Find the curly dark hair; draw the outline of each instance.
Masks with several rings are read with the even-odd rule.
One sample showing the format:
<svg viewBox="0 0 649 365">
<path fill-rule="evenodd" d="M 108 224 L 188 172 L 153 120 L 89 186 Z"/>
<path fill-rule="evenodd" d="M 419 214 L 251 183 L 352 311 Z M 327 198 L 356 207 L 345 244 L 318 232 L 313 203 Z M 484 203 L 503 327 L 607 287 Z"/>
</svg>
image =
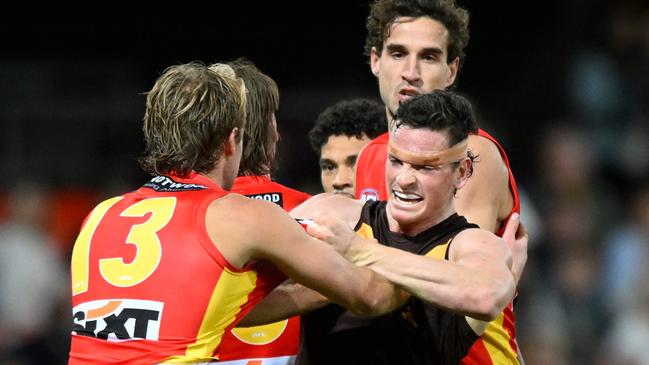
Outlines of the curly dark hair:
<svg viewBox="0 0 649 365">
<path fill-rule="evenodd" d="M 387 131 L 387 124 L 385 108 L 382 104 L 370 99 L 354 99 L 340 101 L 335 104 L 328 107 L 317 116 L 314 127 L 309 131 L 309 138 L 312 149 L 319 155 L 322 147 L 327 141 L 330 136 L 344 135 L 350 137 L 354 136 L 360 139 L 365 135 L 372 139 Z"/>
<path fill-rule="evenodd" d="M 235 77 L 234 71 L 230 67 L 213 70 L 198 61 L 170 67 L 158 78 L 152 89 L 148 92 L 143 127 L 144 137 L 146 146 L 144 155 L 140 160 L 140 164 L 144 171 L 152 175 L 173 174 L 183 177 L 192 172 L 205 173 L 214 169 L 219 158 L 223 152 L 230 134 L 236 128 L 242 132 L 246 117 L 246 102 L 245 87 L 242 81 Z M 238 141 L 244 133 L 237 133 Z"/>
<path fill-rule="evenodd" d="M 272 115 L 279 109 L 279 90 L 274 80 L 259 70 L 251 61 L 244 58 L 240 58 L 228 63 L 234 70 L 237 76 L 243 80 L 247 91 L 247 102 L 246 106 L 247 114 L 246 128 L 243 145 L 243 154 L 240 165 L 238 175 L 260 176 L 270 174 L 274 167 L 275 156 L 273 152 L 275 148 L 274 130 L 272 124 Z"/>
<path fill-rule="evenodd" d="M 465 57 L 464 50 L 469 41 L 469 14 L 467 10 L 458 6 L 454 0 L 377 0 L 370 6 L 370 13 L 366 21 L 367 35 L 364 48 L 364 54 L 369 57 L 374 47 L 380 56 L 383 49 L 385 39 L 389 34 L 390 26 L 400 17 L 429 17 L 438 21 L 445 26 L 449 33 L 447 62 L 449 63 L 459 57 L 461 65 Z"/>
</svg>

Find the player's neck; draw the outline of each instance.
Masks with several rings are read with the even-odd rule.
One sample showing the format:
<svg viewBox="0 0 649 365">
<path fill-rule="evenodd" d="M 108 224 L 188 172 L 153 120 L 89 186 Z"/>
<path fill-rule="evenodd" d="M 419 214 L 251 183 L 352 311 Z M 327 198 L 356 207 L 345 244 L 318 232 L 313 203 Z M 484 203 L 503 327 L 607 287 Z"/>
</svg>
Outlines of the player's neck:
<svg viewBox="0 0 649 365">
<path fill-rule="evenodd" d="M 225 174 L 224 173 L 223 168 L 216 168 L 206 173 L 202 173 L 200 174 L 206 177 L 218 185 L 218 186 L 223 187 L 225 186 L 227 182 L 225 178 Z"/>
</svg>

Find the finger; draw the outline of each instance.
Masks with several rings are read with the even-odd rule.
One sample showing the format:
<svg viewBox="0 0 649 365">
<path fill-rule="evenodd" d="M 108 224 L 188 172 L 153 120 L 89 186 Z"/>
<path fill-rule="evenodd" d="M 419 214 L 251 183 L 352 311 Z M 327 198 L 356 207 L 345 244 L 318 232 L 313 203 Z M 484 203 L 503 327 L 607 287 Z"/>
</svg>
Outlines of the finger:
<svg viewBox="0 0 649 365">
<path fill-rule="evenodd" d="M 520 223 L 516 232 L 515 238 L 518 240 L 519 239 L 521 239 L 527 236 L 528 236 L 528 232 L 524 224 L 522 223 Z"/>
<path fill-rule="evenodd" d="M 323 240 L 331 236 L 331 232 L 328 228 L 328 227 L 322 225 L 315 222 L 310 222 L 306 227 L 306 229 L 307 233 L 316 238 Z"/>
<path fill-rule="evenodd" d="M 512 214 L 508 220 L 503 234 L 503 238 L 512 237 L 516 237 L 516 233 L 518 229 L 520 221 L 520 214 L 516 213 L 512 213 Z"/>
<path fill-rule="evenodd" d="M 315 211 L 313 214 L 313 219 L 316 223 L 321 224 L 325 223 L 331 220 L 331 217 L 327 212 L 323 211 Z"/>
</svg>

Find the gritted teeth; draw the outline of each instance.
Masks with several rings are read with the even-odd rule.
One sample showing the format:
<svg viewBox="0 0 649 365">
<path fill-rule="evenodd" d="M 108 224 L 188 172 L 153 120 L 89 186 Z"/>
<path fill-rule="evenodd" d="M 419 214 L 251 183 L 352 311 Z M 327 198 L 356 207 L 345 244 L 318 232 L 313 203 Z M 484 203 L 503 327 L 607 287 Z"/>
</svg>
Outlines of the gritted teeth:
<svg viewBox="0 0 649 365">
<path fill-rule="evenodd" d="M 394 190 L 393 191 L 394 195 L 400 200 L 405 201 L 419 201 L 423 199 L 423 198 L 416 194 L 410 193 L 405 193 Z"/>
</svg>

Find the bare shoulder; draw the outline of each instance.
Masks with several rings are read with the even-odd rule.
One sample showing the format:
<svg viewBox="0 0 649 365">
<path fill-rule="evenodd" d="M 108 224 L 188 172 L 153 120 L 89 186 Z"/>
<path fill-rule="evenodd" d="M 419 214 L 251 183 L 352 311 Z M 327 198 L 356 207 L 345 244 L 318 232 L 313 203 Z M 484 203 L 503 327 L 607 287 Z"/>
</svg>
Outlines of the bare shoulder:
<svg viewBox="0 0 649 365">
<path fill-rule="evenodd" d="M 469 148 L 477 157 L 475 161 L 473 174 L 465 186 L 460 192 L 460 198 L 456 203 L 457 210 L 484 228 L 496 231 L 501 222 L 508 216 L 514 203 L 514 197 L 511 192 L 509 178 L 509 170 L 501 155 L 500 150 L 494 142 L 484 137 L 477 135 L 469 135 Z"/>
<path fill-rule="evenodd" d="M 290 211 L 291 216 L 298 218 L 311 218 L 316 212 L 324 211 L 348 222 L 355 224 L 359 218 L 363 203 L 359 200 L 353 199 L 337 194 L 327 193 L 323 193 L 314 196 L 307 200 Z"/>
<path fill-rule="evenodd" d="M 212 241 L 228 261 L 236 267 L 240 268 L 254 258 L 259 247 L 264 245 L 272 237 L 276 237 L 279 230 L 290 228 L 292 224 L 299 228 L 291 218 L 282 208 L 275 204 L 267 201 L 256 199 L 251 199 L 239 194 L 232 193 L 211 202 L 206 213 L 206 230 Z"/>
<path fill-rule="evenodd" d="M 460 255 L 475 252 L 492 252 L 496 254 L 505 253 L 507 249 L 505 241 L 491 232 L 484 229 L 476 228 L 472 228 L 461 231 L 453 240 L 451 254 Z"/>
<path fill-rule="evenodd" d="M 278 215 L 285 215 L 285 212 L 276 204 L 260 199 L 252 199 L 236 193 L 231 193 L 219 199 L 214 200 L 210 205 L 208 209 L 208 214 L 214 217 L 218 217 L 225 221 L 234 221 L 243 224 L 249 222 L 258 222 L 270 219 Z"/>
<path fill-rule="evenodd" d="M 501 238 L 489 231 L 484 229 L 478 228 L 471 228 L 460 231 L 455 237 L 454 242 L 458 240 L 465 241 L 483 242 L 488 243 L 486 242 L 497 241 Z"/>
<path fill-rule="evenodd" d="M 490 140 L 484 137 L 477 135 L 469 135 L 469 148 L 477 157 L 477 162 L 475 166 L 476 169 L 485 166 L 490 170 L 495 169 L 499 173 L 504 173 L 506 177 L 509 174 L 505 163 L 501 156 L 499 148 Z"/>
<path fill-rule="evenodd" d="M 344 210 L 357 208 L 361 208 L 363 204 L 360 200 L 351 199 L 342 195 L 330 193 L 321 193 L 310 198 L 290 211 L 291 215 L 297 218 L 307 218 L 317 211 L 327 210 L 335 214 L 337 210 Z"/>
</svg>

